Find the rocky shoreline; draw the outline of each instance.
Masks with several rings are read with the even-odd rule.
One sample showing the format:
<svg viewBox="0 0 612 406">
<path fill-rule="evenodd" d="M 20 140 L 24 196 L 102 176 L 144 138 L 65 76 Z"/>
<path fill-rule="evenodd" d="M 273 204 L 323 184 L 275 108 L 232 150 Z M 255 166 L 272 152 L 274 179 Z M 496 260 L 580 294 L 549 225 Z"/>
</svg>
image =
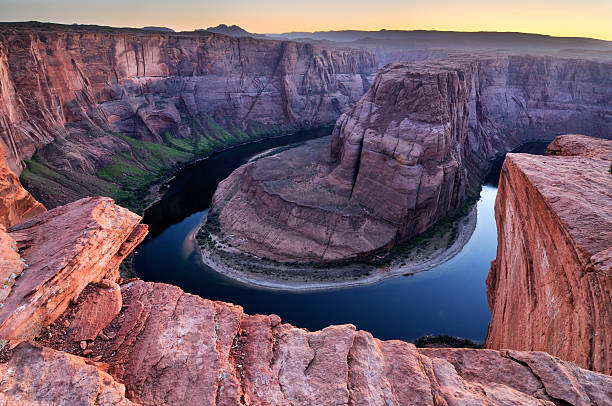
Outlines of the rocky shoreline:
<svg viewBox="0 0 612 406">
<path fill-rule="evenodd" d="M 301 264 L 297 265 L 272 261 L 264 261 L 258 258 L 243 255 L 238 251 L 229 247 L 223 249 L 211 248 L 210 244 L 198 244 L 201 250 L 203 263 L 219 273 L 235 281 L 250 286 L 270 290 L 295 291 L 303 292 L 329 290 L 373 284 L 395 277 L 409 275 L 430 270 L 448 261 L 460 252 L 470 239 L 475 229 L 477 221 L 477 209 L 475 204 L 468 214 L 456 223 L 451 228 L 412 248 L 408 255 L 392 258 L 391 263 L 377 266 L 356 262 L 345 265 L 322 267 L 310 266 Z M 456 230 L 456 238 L 444 247 L 438 246 Z M 240 269 L 236 266 L 241 258 Z M 228 252 L 229 256 L 224 256 L 220 254 Z"/>
</svg>

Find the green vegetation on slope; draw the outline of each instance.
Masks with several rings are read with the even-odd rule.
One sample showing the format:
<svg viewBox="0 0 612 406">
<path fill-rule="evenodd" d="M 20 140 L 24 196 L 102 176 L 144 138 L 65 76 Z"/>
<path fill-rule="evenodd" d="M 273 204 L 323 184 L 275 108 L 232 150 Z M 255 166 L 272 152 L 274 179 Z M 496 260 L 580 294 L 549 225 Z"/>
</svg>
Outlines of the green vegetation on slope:
<svg viewBox="0 0 612 406">
<path fill-rule="evenodd" d="M 122 140 L 129 145 L 129 149 L 111 155 L 93 176 L 55 167 L 44 158 L 45 154 L 37 152 L 30 160 L 26 161 L 26 168 L 21 175 L 21 180 L 36 198 L 50 207 L 76 200 L 85 196 L 102 195 L 113 197 L 118 204 L 141 214 L 153 199 L 153 187 L 166 181 L 182 166 L 197 159 L 239 144 L 267 137 L 281 134 L 284 130 L 279 126 L 250 123 L 245 132 L 234 123 L 227 121 L 217 122 L 212 116 L 201 114 L 196 116 L 184 117 L 183 121 L 191 127 L 191 136 L 184 138 L 179 137 L 169 131 L 162 133 L 163 144 L 159 144 L 135 139 L 121 134 L 108 134 Z M 43 149 L 52 148 L 56 150 L 63 141 L 58 140 Z"/>
</svg>

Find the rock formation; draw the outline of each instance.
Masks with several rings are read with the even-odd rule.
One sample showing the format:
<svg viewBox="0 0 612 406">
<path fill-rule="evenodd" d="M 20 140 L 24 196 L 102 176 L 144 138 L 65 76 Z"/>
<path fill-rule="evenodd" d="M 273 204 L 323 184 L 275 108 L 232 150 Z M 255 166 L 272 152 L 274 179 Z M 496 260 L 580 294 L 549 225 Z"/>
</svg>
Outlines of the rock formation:
<svg viewBox="0 0 612 406">
<path fill-rule="evenodd" d="M 365 51 L 322 47 L 292 42 L 230 37 L 209 32 L 171 33 L 101 27 L 69 26 L 33 23 L 5 23 L 0 26 L 0 139 L 11 168 L 19 174 L 24 167 L 21 160 L 30 158 L 38 150 L 37 163 L 49 169 L 37 174 L 45 179 L 29 179 L 38 196 L 53 206 L 105 191 L 96 175 L 99 168 L 116 159 L 124 163 L 129 158 L 131 143 L 117 134 L 178 148 L 183 154 L 197 142 L 202 146 L 224 141 L 230 134 L 214 122 L 222 123 L 240 141 L 281 129 L 317 126 L 331 122 L 355 103 L 369 86 L 377 66 L 374 55 Z M 158 169 L 140 155 L 141 171 Z M 54 172 L 67 177 L 72 182 L 62 182 Z M 63 195 L 68 192 L 74 193 L 67 200 Z"/>
<path fill-rule="evenodd" d="M 526 141 L 550 137 L 566 128 L 581 128 L 595 135 L 609 137 L 612 131 L 612 83 L 606 73 L 612 73 L 612 64 L 525 56 L 517 57 L 462 59 L 434 62 L 391 64 L 381 70 L 372 86 L 356 106 L 338 119 L 330 142 L 315 141 L 297 149 L 255 161 L 238 169 L 220 185 L 213 201 L 212 215 L 218 215 L 227 240 L 235 247 L 246 252 L 283 261 L 306 261 L 325 262 L 355 258 L 385 248 L 424 231 L 451 210 L 459 208 L 467 191 L 477 187 L 490 159 Z"/>
<path fill-rule="evenodd" d="M 588 371 L 540 352 L 451 349 L 418 349 L 408 342 L 378 340 L 351 325 L 330 326 L 314 333 L 282 323 L 278 316 L 246 315 L 240 306 L 202 299 L 169 285 L 132 280 L 118 284 L 117 265 L 146 234 L 146 226 L 138 225 L 139 217 L 113 204 L 109 198 L 88 198 L 44 213 L 11 227 L 0 235 L 0 261 L 28 265 L 14 282 L 0 309 L 0 400 L 3 404 L 130 405 L 186 404 L 253 405 L 350 404 L 361 405 L 384 404 L 452 405 L 456 404 L 611 405 L 612 377 Z"/>
<path fill-rule="evenodd" d="M 2 379 L 0 386 L 0 402 L 5 405 L 78 405 L 121 406 L 135 405 L 125 397 L 125 386 L 115 381 L 110 375 L 93 365 L 88 364 L 86 359 L 48 348 L 34 346 L 28 343 L 21 343 L 11 351 L 11 359 L 7 362 L 0 362 L 0 375 Z"/>
<path fill-rule="evenodd" d="M 2 147 L 0 145 L 0 232 L 5 228 L 45 211 L 44 206 L 37 202 L 22 186 L 17 177 L 9 168 L 4 158 Z"/>
<path fill-rule="evenodd" d="M 495 208 L 498 233 L 497 257 L 492 263 L 487 282 L 487 294 L 492 314 L 485 345 L 494 349 L 507 348 L 544 351 L 589 369 L 612 374 L 612 307 L 612 176 L 609 172 L 612 159 L 612 141 L 595 139 L 577 135 L 563 135 L 551 143 L 545 157 L 522 154 L 508 154 L 503 166 Z"/>
<path fill-rule="evenodd" d="M 115 381 L 125 385 L 127 398 L 135 403 L 147 405 L 167 404 L 274 405 L 324 405 L 353 404 L 444 405 L 461 404 L 608 405 L 612 396 L 612 377 L 584 370 L 544 353 L 532 352 L 455 349 L 418 349 L 409 343 L 398 341 L 380 341 L 350 325 L 331 326 L 313 333 L 281 322 L 278 316 L 246 315 L 239 306 L 201 299 L 170 285 L 133 281 L 122 285 L 123 307 L 120 313 L 93 342 L 88 341 L 85 350 L 68 338 L 66 325 L 71 325 L 71 309 L 38 339 L 38 345 L 50 346 L 62 353 L 69 352 L 86 357 L 95 365 L 111 374 Z"/>
<path fill-rule="evenodd" d="M 119 264 L 144 237 L 147 229 L 146 225 L 139 224 L 140 217 L 113 204 L 112 198 L 87 198 L 41 214 L 9 228 L 6 233 L 0 231 L 0 236 L 10 249 L 4 248 L 9 255 L 8 260 L 20 266 L 6 276 L 4 267 L 1 274 L 4 278 L 2 290 L 4 299 L 0 308 L 0 336 L 4 339 L 26 339 L 34 337 L 41 329 L 63 313 L 71 301 L 76 299 L 88 284 L 106 279 L 117 281 Z"/>
<path fill-rule="evenodd" d="M 405 65 L 397 64 L 381 70 L 372 86 L 356 107 L 339 119 L 331 139 L 326 139 L 309 142 L 306 146 L 287 151 L 275 156 L 258 160 L 239 169 L 220 184 L 213 200 L 213 215 L 218 214 L 220 223 L 227 233 L 236 236 L 230 241 L 233 246 L 260 256 L 284 260 L 317 261 L 325 262 L 356 257 L 390 246 L 399 240 L 418 234 L 429 227 L 449 210 L 458 207 L 466 189 L 466 176 L 464 167 L 466 134 L 468 89 L 464 74 L 460 70 L 432 67 L 409 72 Z"/>
</svg>

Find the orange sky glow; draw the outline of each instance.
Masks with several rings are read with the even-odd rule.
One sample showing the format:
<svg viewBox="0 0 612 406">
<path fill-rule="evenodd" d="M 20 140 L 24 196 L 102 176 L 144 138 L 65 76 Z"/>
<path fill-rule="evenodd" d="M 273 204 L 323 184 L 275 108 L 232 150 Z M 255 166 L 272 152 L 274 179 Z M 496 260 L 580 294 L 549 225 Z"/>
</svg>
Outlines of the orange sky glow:
<svg viewBox="0 0 612 406">
<path fill-rule="evenodd" d="M 558 0 L 516 0 L 512 1 L 486 0 L 466 0 L 462 1 L 444 0 L 413 1 L 405 0 L 307 0 L 282 1 L 278 0 L 244 1 L 240 0 L 207 1 L 203 0 L 107 0 L 98 2 L 69 0 L 0 0 L 0 21 L 22 21 L 33 20 L 63 23 L 75 23 L 139 27 L 152 25 L 169 27 L 178 30 L 190 30 L 212 26 L 222 23 L 239 25 L 249 31 L 259 33 L 278 33 L 292 31 L 340 30 L 347 29 L 369 30 L 390 29 L 411 30 L 416 29 L 470 31 L 506 31 L 536 33 L 558 36 L 576 36 L 612 40 L 612 0 L 584 0 L 580 1 Z"/>
</svg>

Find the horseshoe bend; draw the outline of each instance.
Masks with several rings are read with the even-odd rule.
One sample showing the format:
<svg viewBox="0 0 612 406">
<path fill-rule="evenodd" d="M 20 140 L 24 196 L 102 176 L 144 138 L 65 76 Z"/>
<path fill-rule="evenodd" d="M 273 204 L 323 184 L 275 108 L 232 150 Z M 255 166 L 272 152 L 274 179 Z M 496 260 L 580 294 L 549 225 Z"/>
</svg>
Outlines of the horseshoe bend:
<svg viewBox="0 0 612 406">
<path fill-rule="evenodd" d="M 519 50 L 446 48 L 416 49 L 377 37 L 349 44 L 325 38 L 262 38 L 234 26 L 179 34 L 158 26 L 138 29 L 3 22 L 0 26 L 0 349 L 0 404 L 157 405 L 161 404 L 290 405 L 612 405 L 612 60 L 601 50 L 530 52 Z M 482 281 L 491 315 L 483 344 L 446 336 L 432 341 L 387 339 L 345 321 L 310 330 L 269 312 L 257 315 L 245 306 L 190 293 L 199 280 L 193 275 L 178 287 L 134 274 L 132 258 L 155 238 L 176 238 L 184 217 L 196 219 L 177 244 L 203 269 L 202 259 L 218 265 L 218 290 L 254 273 L 298 274 L 304 281 L 328 271 L 349 274 L 324 281 L 327 285 L 362 278 L 373 284 L 394 275 L 388 264 L 401 259 L 404 273 L 411 268 L 425 270 L 462 255 L 475 232 L 479 193 L 494 172 L 497 249 Z M 210 195 L 197 203 L 195 171 L 203 162 Z M 545 155 L 516 152 L 521 145 L 536 141 L 547 145 Z M 318 129 L 331 121 L 336 124 L 309 137 L 280 135 L 302 129 Z M 402 312 L 408 290 L 388 299 Z M 264 290 L 276 303 L 275 312 L 284 312 L 279 292 Z M 159 231 L 150 214 L 159 213 L 170 225 Z M 364 295 L 370 290 L 355 290 L 357 299 L 375 307 Z M 448 278 L 453 269 L 437 269 L 438 278 Z M 330 302 L 311 310 L 324 312 L 338 303 Z M 417 33 L 437 43 L 440 34 Z M 331 289 L 320 301 L 342 292 Z M 243 260 L 247 267 L 228 269 Z M 455 287 L 455 297 L 469 295 Z"/>
</svg>

